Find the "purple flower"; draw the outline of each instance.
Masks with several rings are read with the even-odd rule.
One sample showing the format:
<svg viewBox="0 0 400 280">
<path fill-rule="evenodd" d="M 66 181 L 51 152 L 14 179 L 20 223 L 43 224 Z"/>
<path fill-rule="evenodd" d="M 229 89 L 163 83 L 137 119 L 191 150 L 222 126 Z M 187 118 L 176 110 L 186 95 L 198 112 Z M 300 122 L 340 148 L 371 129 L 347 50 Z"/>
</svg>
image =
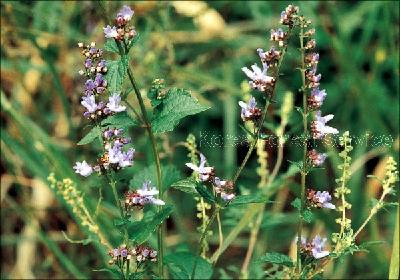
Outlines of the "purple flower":
<svg viewBox="0 0 400 280">
<path fill-rule="evenodd" d="M 206 159 L 204 155 L 202 154 L 200 154 L 200 164 L 201 165 L 197 166 L 191 163 L 186 163 L 186 166 L 190 168 L 194 171 L 198 173 L 199 173 L 199 175 L 200 181 L 205 182 L 209 180 L 214 174 L 214 168 L 212 167 L 207 167 L 205 166 L 206 162 Z"/>
<path fill-rule="evenodd" d="M 260 91 L 265 92 L 268 86 L 274 86 L 275 82 L 275 78 L 267 75 L 267 73 L 268 67 L 266 63 L 263 63 L 263 70 L 262 70 L 255 64 L 251 66 L 252 70 L 248 69 L 247 67 L 243 67 L 242 70 L 252 81 L 249 81 L 249 85 L 254 89 L 256 89 Z"/>
<path fill-rule="evenodd" d="M 85 82 L 85 93 L 88 94 L 92 93 L 92 92 L 96 87 L 96 85 L 93 80 L 89 79 Z"/>
<path fill-rule="evenodd" d="M 285 32 L 280 28 L 276 30 L 275 29 L 271 29 L 271 35 L 270 37 L 271 41 L 277 41 L 282 48 L 283 44 L 283 43 L 287 34 L 286 32 Z"/>
<path fill-rule="evenodd" d="M 135 149 L 131 148 L 126 152 L 121 152 L 120 156 L 119 154 L 119 159 L 118 163 L 121 168 L 122 168 L 134 165 L 133 164 L 133 158 L 135 153 Z"/>
<path fill-rule="evenodd" d="M 311 162 L 311 163 L 314 167 L 319 166 L 321 166 L 324 162 L 327 157 L 327 154 L 325 153 L 318 153 L 315 149 L 308 151 L 308 157 Z"/>
<path fill-rule="evenodd" d="M 115 249 L 114 248 L 112 253 L 114 257 L 118 257 L 120 254 L 120 252 L 118 248 Z"/>
<path fill-rule="evenodd" d="M 312 89 L 311 94 L 308 99 L 308 103 L 311 108 L 313 109 L 317 109 L 321 107 L 325 99 L 327 94 L 325 90 L 321 90 L 317 87 Z"/>
<path fill-rule="evenodd" d="M 235 194 L 231 193 L 227 193 L 223 192 L 221 194 L 221 198 L 226 201 L 230 201 L 234 199 L 235 198 Z"/>
<path fill-rule="evenodd" d="M 281 52 L 280 51 L 276 51 L 274 47 L 271 47 L 269 51 L 265 52 L 262 48 L 258 48 L 257 51 L 261 60 L 263 64 L 265 63 L 268 65 L 275 65 L 279 60 L 281 56 Z"/>
<path fill-rule="evenodd" d="M 117 17 L 121 17 L 126 21 L 130 21 L 134 13 L 134 12 L 129 6 L 125 5 L 124 5 L 119 12 L 118 11 Z"/>
<path fill-rule="evenodd" d="M 124 249 L 121 250 L 121 256 L 123 257 L 127 257 L 128 253 L 128 250 L 124 248 Z"/>
<path fill-rule="evenodd" d="M 104 91 L 107 85 L 107 81 L 106 81 L 101 73 L 97 73 L 95 78 L 94 83 L 96 87 L 96 92 L 100 94 Z"/>
<path fill-rule="evenodd" d="M 112 129 L 109 129 L 105 130 L 103 134 L 105 138 L 109 138 L 108 139 L 112 137 L 114 134 L 114 130 Z"/>
<path fill-rule="evenodd" d="M 108 158 L 110 163 L 115 163 L 113 164 L 119 163 L 121 158 L 123 157 L 122 146 L 122 145 L 118 143 L 113 143 L 115 144 L 108 148 Z"/>
<path fill-rule="evenodd" d="M 91 175 L 93 171 L 92 167 L 85 161 L 81 162 L 76 162 L 75 166 L 73 168 L 77 174 L 80 174 L 82 176 L 87 177 Z"/>
<path fill-rule="evenodd" d="M 86 108 L 89 113 L 94 113 L 98 108 L 98 106 L 95 101 L 95 96 L 93 95 L 89 95 L 87 96 L 83 96 L 82 99 L 81 104 Z"/>
<path fill-rule="evenodd" d="M 324 137 L 325 135 L 330 134 L 336 134 L 340 131 L 332 127 L 326 125 L 326 124 L 329 120 L 333 119 L 334 115 L 332 114 L 322 117 L 320 111 L 317 111 L 316 116 L 316 120 L 312 121 L 311 125 L 311 129 L 312 135 L 314 139 L 320 139 Z"/>
<path fill-rule="evenodd" d="M 328 239 L 324 238 L 323 239 L 318 235 L 316 236 L 315 236 L 311 243 L 312 247 L 312 254 L 315 259 L 318 259 L 323 258 L 329 255 L 329 251 L 324 251 L 323 248 L 327 240 Z"/>
<path fill-rule="evenodd" d="M 92 65 L 92 59 L 89 58 L 85 60 L 85 68 L 90 68 Z"/>
<path fill-rule="evenodd" d="M 142 205 L 147 204 L 161 205 L 165 205 L 165 202 L 161 200 L 154 197 L 154 196 L 159 194 L 159 191 L 151 185 L 151 181 L 147 181 L 143 183 L 142 188 L 137 190 L 137 192 L 139 195 L 138 200 L 137 202 Z"/>
<path fill-rule="evenodd" d="M 106 104 L 107 108 L 113 112 L 120 112 L 125 111 L 126 107 L 120 105 L 121 99 L 120 95 L 118 93 L 114 93 L 113 95 L 109 97 L 109 102 Z"/>
<path fill-rule="evenodd" d="M 115 26 L 111 27 L 112 26 L 108 25 L 104 28 L 103 29 L 104 33 L 106 38 L 117 38 L 119 34 L 118 35 L 117 28 Z"/>
<path fill-rule="evenodd" d="M 321 192 L 322 191 L 317 191 L 314 197 L 315 197 L 316 201 L 317 199 L 322 208 L 333 209 L 337 208 L 331 203 L 330 202 L 332 198 L 329 192 L 325 191 Z"/>
<path fill-rule="evenodd" d="M 240 101 L 238 102 L 240 107 L 242 108 L 241 111 L 241 117 L 243 121 L 254 119 L 258 119 L 261 115 L 261 110 L 255 106 L 257 105 L 255 98 L 252 96 L 250 99 L 248 104 L 244 103 L 246 102 Z"/>
</svg>

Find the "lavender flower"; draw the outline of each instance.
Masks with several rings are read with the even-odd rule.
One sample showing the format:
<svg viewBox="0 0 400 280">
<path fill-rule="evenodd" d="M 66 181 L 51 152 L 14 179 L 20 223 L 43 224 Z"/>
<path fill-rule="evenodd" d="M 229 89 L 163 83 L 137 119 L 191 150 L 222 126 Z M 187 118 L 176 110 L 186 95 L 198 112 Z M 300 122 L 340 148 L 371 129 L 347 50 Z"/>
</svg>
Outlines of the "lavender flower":
<svg viewBox="0 0 400 280">
<path fill-rule="evenodd" d="M 326 124 L 329 120 L 333 119 L 334 115 L 332 114 L 322 117 L 320 111 L 317 111 L 316 116 L 316 120 L 312 121 L 311 125 L 311 129 L 312 137 L 315 139 L 322 139 L 325 135 L 330 134 L 336 134 L 340 131 L 332 127 L 326 125 Z"/>
<path fill-rule="evenodd" d="M 106 89 L 107 85 L 107 81 L 106 81 L 101 73 L 97 73 L 95 78 L 94 83 L 96 88 L 96 92 L 99 94 L 101 94 Z"/>
<path fill-rule="evenodd" d="M 124 5 L 118 13 L 117 15 L 117 19 L 118 17 L 122 17 L 126 22 L 131 20 L 132 16 L 133 16 L 134 12 L 129 6 L 125 5 Z"/>
<path fill-rule="evenodd" d="M 214 168 L 212 167 L 207 167 L 205 166 L 206 162 L 206 159 L 204 155 L 202 154 L 200 154 L 200 162 L 199 166 L 197 166 L 191 163 L 186 163 L 186 166 L 190 168 L 194 171 L 198 173 L 199 173 L 199 177 L 201 182 L 205 182 L 210 180 L 214 175 Z"/>
<path fill-rule="evenodd" d="M 261 60 L 263 64 L 265 63 L 269 66 L 273 66 L 277 64 L 281 56 L 281 51 L 277 51 L 274 47 L 271 47 L 269 51 L 265 52 L 262 48 L 258 48 L 257 51 Z"/>
<path fill-rule="evenodd" d="M 318 64 L 319 60 L 319 54 L 317 53 L 309 53 L 311 54 L 307 54 L 305 58 L 306 63 L 310 66 L 314 66 Z"/>
<path fill-rule="evenodd" d="M 92 167 L 85 161 L 81 162 L 76 162 L 75 166 L 73 168 L 77 174 L 80 174 L 82 176 L 87 177 L 91 175 L 93 171 Z"/>
<path fill-rule="evenodd" d="M 311 94 L 308 98 L 308 104 L 311 109 L 319 109 L 322 105 L 327 95 L 326 91 L 325 90 L 321 90 L 317 87 L 312 89 Z"/>
<path fill-rule="evenodd" d="M 312 254 L 315 259 L 318 259 L 323 258 L 329 255 L 329 251 L 324 251 L 323 248 L 327 240 L 328 239 L 324 238 L 323 239 L 318 235 L 316 236 L 315 236 L 311 243 L 312 247 Z"/>
<path fill-rule="evenodd" d="M 120 105 L 121 99 L 120 95 L 118 93 L 114 93 L 113 95 L 109 97 L 109 101 L 106 105 L 109 110 L 113 112 L 121 112 L 126 110 L 126 106 L 122 106 Z"/>
<path fill-rule="evenodd" d="M 126 152 L 122 152 L 120 155 L 119 161 L 118 163 L 121 168 L 122 168 L 134 165 L 133 164 L 133 158 L 135 153 L 135 149 L 131 148 Z"/>
<path fill-rule="evenodd" d="M 214 180 L 214 188 L 216 193 L 221 195 L 221 198 L 226 201 L 228 201 L 233 200 L 236 196 L 233 192 L 233 183 L 230 181 L 221 180 L 219 177 L 215 177 Z"/>
<path fill-rule="evenodd" d="M 271 29 L 271 35 L 270 37 L 271 41 L 277 41 L 280 47 L 282 47 L 284 45 L 284 41 L 287 35 L 287 32 L 285 32 L 280 28 L 276 30 L 275 29 Z"/>
<path fill-rule="evenodd" d="M 285 10 L 286 11 L 282 11 L 280 20 L 281 24 L 286 25 L 292 26 L 294 22 L 294 18 L 293 16 L 298 13 L 299 8 L 297 6 L 289 5 L 288 5 Z"/>
<path fill-rule="evenodd" d="M 308 86 L 309 88 L 313 88 L 318 87 L 320 83 L 319 82 L 321 78 L 321 74 L 316 75 L 317 68 L 315 64 L 313 67 L 306 72 L 306 77 L 308 81 Z"/>
<path fill-rule="evenodd" d="M 87 110 L 87 112 L 92 113 L 94 113 L 98 108 L 98 104 L 96 104 L 95 97 L 94 95 L 89 95 L 87 96 L 83 96 L 82 99 L 81 103 Z"/>
<path fill-rule="evenodd" d="M 243 121 L 251 120 L 255 120 L 259 118 L 261 115 L 261 110 L 255 106 L 257 105 L 255 98 L 253 97 L 251 97 L 248 104 L 244 103 L 246 102 L 240 101 L 238 102 L 240 107 L 242 108 L 241 111 L 241 117 Z"/>
<path fill-rule="evenodd" d="M 268 67 L 266 63 L 263 63 L 263 70 L 262 70 L 255 64 L 251 66 L 252 70 L 248 69 L 247 67 L 243 67 L 242 70 L 252 81 L 249 81 L 249 85 L 254 89 L 256 89 L 262 92 L 265 92 L 268 87 L 273 87 L 275 83 L 275 78 L 267 75 L 267 73 Z"/>
<path fill-rule="evenodd" d="M 117 33 L 117 28 L 115 26 L 111 27 L 112 26 L 108 25 L 104 28 L 103 29 L 104 33 L 106 38 L 118 38 L 119 36 L 118 31 Z"/>
<path fill-rule="evenodd" d="M 135 191 L 128 192 L 125 196 L 125 203 L 126 207 L 142 207 L 147 204 L 160 205 L 165 205 L 165 202 L 161 200 L 154 197 L 155 196 L 159 194 L 159 192 L 156 188 L 152 187 L 151 182 L 147 181 L 143 183 L 142 188 Z"/>
<path fill-rule="evenodd" d="M 326 191 L 320 192 L 322 191 L 317 191 L 315 195 L 315 197 L 321 205 L 322 208 L 333 209 L 337 208 L 331 203 L 330 202 L 332 199 L 331 195 Z"/>
<path fill-rule="evenodd" d="M 337 207 L 331 203 L 330 202 L 332 199 L 331 195 L 326 191 L 320 192 L 322 191 L 308 190 L 307 193 L 307 200 L 310 206 L 320 208 L 334 209 Z"/>
<path fill-rule="evenodd" d="M 308 158 L 313 166 L 315 167 L 320 166 L 323 164 L 327 156 L 327 154 L 325 153 L 318 153 L 315 149 L 308 151 Z"/>
</svg>

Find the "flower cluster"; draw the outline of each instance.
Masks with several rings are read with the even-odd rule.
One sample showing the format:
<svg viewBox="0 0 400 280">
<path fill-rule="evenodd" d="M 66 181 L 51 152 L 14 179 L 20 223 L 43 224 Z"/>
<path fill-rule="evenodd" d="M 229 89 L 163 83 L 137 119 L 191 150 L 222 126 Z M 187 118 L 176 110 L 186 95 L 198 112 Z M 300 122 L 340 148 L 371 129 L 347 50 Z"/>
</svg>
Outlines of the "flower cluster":
<svg viewBox="0 0 400 280">
<path fill-rule="evenodd" d="M 127 25 L 130 21 L 134 13 L 134 12 L 130 7 L 125 5 L 121 9 L 118 13 L 115 19 L 115 25 L 117 26 L 113 26 L 107 25 L 104 29 L 103 27 L 104 33 L 106 38 L 112 38 L 119 41 L 123 41 L 125 38 L 129 40 L 135 37 L 137 33 L 133 27 Z"/>
<path fill-rule="evenodd" d="M 97 164 L 93 166 L 89 165 L 86 161 L 80 162 L 76 162 L 74 167 L 75 172 L 85 177 L 89 176 L 95 171 L 101 173 L 105 171 L 110 169 L 114 170 L 118 170 L 122 168 L 128 167 L 133 165 L 133 158 L 135 154 L 135 148 L 129 148 L 125 151 L 123 148 L 125 145 L 130 143 L 130 138 L 126 138 L 122 137 L 123 129 L 111 128 L 107 128 L 102 134 L 105 152 L 103 154 L 98 160 Z"/>
<path fill-rule="evenodd" d="M 215 193 L 219 194 L 223 200 L 227 201 L 231 201 L 236 197 L 234 193 L 234 184 L 230 181 L 226 181 L 222 180 L 218 177 L 215 176 L 215 171 L 214 167 L 206 167 L 206 163 L 207 161 L 204 155 L 200 153 L 200 163 L 197 167 L 194 163 L 186 163 L 187 168 L 188 167 L 198 174 L 200 182 L 209 183 L 213 186 Z"/>
<path fill-rule="evenodd" d="M 311 149 L 313 150 L 308 151 L 308 159 L 313 167 L 317 167 L 322 165 L 327 157 L 327 154 L 325 153 L 318 153 L 315 149 Z"/>
<path fill-rule="evenodd" d="M 151 181 L 147 181 L 143 183 L 142 188 L 132 191 L 128 191 L 125 195 L 125 209 L 128 210 L 134 207 L 142 208 L 147 204 L 161 205 L 165 205 L 165 202 L 159 199 L 155 198 L 155 196 L 159 194 L 159 191 L 151 185 Z"/>
<path fill-rule="evenodd" d="M 318 235 L 317 234 L 311 242 L 307 242 L 307 241 L 303 236 L 301 239 L 301 253 L 314 258 L 315 259 L 320 259 L 325 257 L 329 255 L 329 251 L 323 249 L 327 240 L 326 238 L 322 238 Z"/>
<path fill-rule="evenodd" d="M 281 16 L 280 23 L 284 25 L 293 26 L 295 20 L 299 11 L 299 9 L 297 6 L 289 5 L 288 5 L 285 10 L 281 12 Z"/>
<path fill-rule="evenodd" d="M 317 110 L 315 116 L 315 120 L 311 124 L 311 134 L 314 139 L 322 139 L 325 135 L 330 134 L 337 134 L 338 130 L 334 128 L 327 126 L 326 123 L 334 117 L 333 115 L 321 116 L 321 112 L 319 110 L 323 103 L 327 95 L 326 91 L 319 88 L 320 84 L 321 76 L 322 75 L 317 73 L 317 68 L 319 60 L 319 54 L 314 51 L 316 44 L 316 40 L 310 38 L 315 32 L 314 28 L 309 30 L 302 36 L 309 39 L 304 46 L 305 54 L 304 62 L 307 67 L 305 70 L 306 78 L 307 82 L 306 83 L 307 88 L 311 89 L 311 92 L 308 98 L 308 106 L 310 110 Z M 302 27 L 307 27 L 309 22 L 305 23 L 301 21 Z"/>
<path fill-rule="evenodd" d="M 152 262 L 157 261 L 157 251 L 152 249 L 149 247 L 140 245 L 135 247 L 131 249 L 125 245 L 121 245 L 120 247 L 110 250 L 109 255 L 113 258 L 109 262 L 110 265 L 114 264 L 123 265 L 125 262 L 129 262 L 134 256 L 137 263 L 142 263 L 148 260 Z"/>
<path fill-rule="evenodd" d="M 85 58 L 84 64 L 85 70 L 79 70 L 80 74 L 84 75 L 88 78 L 85 83 L 85 88 L 81 103 L 86 110 L 83 115 L 92 121 L 93 125 L 97 126 L 99 121 L 111 115 L 126 111 L 126 106 L 121 105 L 121 98 L 118 93 L 114 93 L 109 96 L 107 100 L 101 100 L 101 98 L 107 90 L 107 81 L 104 76 L 107 72 L 106 61 L 102 59 L 103 51 L 95 47 L 95 43 L 85 46 L 82 42 L 77 45 L 82 49 L 82 53 Z M 85 177 L 89 176 L 95 171 L 100 173 L 110 169 L 116 170 L 133 165 L 134 148 L 130 148 L 125 151 L 123 147 L 130 142 L 130 139 L 121 137 L 123 130 L 107 128 L 106 130 L 100 132 L 104 146 L 104 153 L 98 160 L 97 164 L 92 166 L 85 161 L 77 162 L 74 167 L 75 172 Z"/>
<path fill-rule="evenodd" d="M 322 208 L 333 209 L 337 208 L 331 203 L 330 202 L 332 199 L 331 195 L 326 191 L 320 192 L 322 191 L 317 191 L 310 189 L 307 192 L 307 197 L 308 203 L 311 207 Z"/>
</svg>

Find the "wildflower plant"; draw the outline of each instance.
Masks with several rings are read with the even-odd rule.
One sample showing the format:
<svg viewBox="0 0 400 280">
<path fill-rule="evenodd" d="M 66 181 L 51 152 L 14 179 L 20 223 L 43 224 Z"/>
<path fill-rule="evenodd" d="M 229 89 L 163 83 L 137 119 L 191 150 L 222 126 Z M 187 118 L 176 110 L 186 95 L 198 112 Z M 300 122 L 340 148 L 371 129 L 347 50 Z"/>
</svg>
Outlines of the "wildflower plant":
<svg viewBox="0 0 400 280">
<path fill-rule="evenodd" d="M 348 130 L 339 139 L 341 164 L 337 167 L 342 173 L 332 194 L 318 186 L 311 187 L 309 177 L 324 167 L 329 154 L 320 149 L 325 140 L 340 132 L 330 124 L 335 116 L 324 112 L 324 103 L 328 94 L 323 87 L 322 75 L 317 71 L 320 58 L 311 21 L 302 14 L 297 6 L 289 5 L 281 14 L 279 28 L 272 29 L 268 37 L 272 45 L 266 50 L 259 48 L 254 50 L 259 62 L 240 68 L 252 94 L 235 104 L 240 110 L 240 119 L 249 141 L 247 152 L 232 178 L 225 178 L 209 159 L 209 150 L 197 146 L 195 136 L 190 134 L 182 144 L 188 151 L 188 162 L 182 167 L 189 176 L 180 180 L 175 180 L 160 157 L 160 134 L 172 131 L 183 118 L 205 111 L 209 107 L 200 104 L 188 90 L 166 86 L 168 79 L 154 78 L 145 97 L 132 68 L 133 51 L 140 35 L 132 24 L 135 19 L 133 10 L 128 6 L 123 6 L 116 15 L 104 28 L 104 50 L 95 43 L 86 44 L 79 42 L 78 46 L 83 56 L 82 67 L 78 72 L 83 78 L 80 102 L 85 123 L 89 128 L 77 145 L 93 144 L 100 151 L 96 158 L 78 158 L 72 169 L 85 180 L 98 176 L 103 185 L 99 188 L 110 188 L 118 214 L 112 218 L 117 238 L 100 231 L 96 217 L 104 197 L 99 197 L 95 215 L 85 204 L 82 193 L 71 179 L 57 180 L 52 173 L 48 179 L 52 188 L 57 189 L 91 235 L 93 240 L 103 245 L 108 253 L 108 266 L 99 269 L 121 279 L 153 278 L 209 279 L 222 255 L 243 229 L 250 226 L 248 243 L 241 267 L 236 272 L 238 278 L 249 278 L 251 265 L 257 265 L 263 270 L 266 265 L 273 265 L 273 271 L 266 272 L 266 276 L 297 279 L 312 278 L 321 273 L 330 261 L 363 249 L 356 239 L 370 219 L 385 206 L 385 198 L 394 193 L 398 176 L 396 162 L 389 156 L 384 178 L 375 178 L 382 184 L 383 192 L 358 230 L 354 230 L 350 216 L 351 205 L 348 199 L 350 189 L 352 140 Z M 296 210 L 297 232 L 293 232 L 295 253 L 291 255 L 267 251 L 264 256 L 255 261 L 253 256 L 258 240 L 263 238 L 260 234 L 268 204 L 278 189 L 287 188 L 295 175 L 299 175 L 299 182 L 292 189 L 296 197 L 291 204 Z M 169 187 L 191 195 L 196 205 L 198 243 L 193 253 L 178 251 L 165 254 L 166 234 L 166 222 L 174 209 L 166 195 Z M 283 75 L 281 67 L 288 52 L 296 54 L 301 83 L 295 95 L 295 89 L 281 93 L 277 89 Z M 330 211 L 330 216 L 337 214 L 338 231 L 327 238 L 322 232 L 308 236 L 306 228 L 317 211 Z M 127 187 L 126 173 L 131 175 L 135 162 L 143 161 L 140 150 L 135 148 L 136 135 L 132 135 L 132 129 L 147 136 L 153 159 L 144 170 L 136 172 Z M 290 128 L 296 110 L 299 114 L 301 130 L 300 140 L 301 158 L 285 158 L 284 150 L 290 133 L 295 134 Z M 242 186 L 240 180 L 242 172 L 250 160 L 255 149 L 259 165 L 256 171 L 260 179 L 255 190 Z M 230 233 L 224 237 L 223 229 L 224 215 L 240 211 L 240 218 Z M 267 149 L 267 142 L 271 136 L 277 136 L 276 158 Z M 208 241 L 218 232 L 218 246 L 214 249 Z M 285 162 L 291 163 L 286 173 L 281 170 Z M 274 123 L 273 109 L 277 112 L 279 122 Z M 157 245 L 151 238 L 157 232 Z M 212 228 L 217 222 L 217 229 Z"/>
</svg>

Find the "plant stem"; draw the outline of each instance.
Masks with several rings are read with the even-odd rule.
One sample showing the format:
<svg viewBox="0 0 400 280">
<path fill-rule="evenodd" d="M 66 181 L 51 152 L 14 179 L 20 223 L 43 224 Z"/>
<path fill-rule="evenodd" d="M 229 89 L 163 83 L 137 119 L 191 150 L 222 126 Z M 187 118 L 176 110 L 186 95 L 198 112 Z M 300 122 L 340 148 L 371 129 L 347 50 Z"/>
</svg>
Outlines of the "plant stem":
<svg viewBox="0 0 400 280">
<path fill-rule="evenodd" d="M 162 186 L 162 179 L 160 158 L 158 153 L 156 140 L 154 134 L 152 130 L 151 122 L 149 120 L 143 99 L 132 72 L 128 64 L 127 73 L 128 77 L 134 90 L 136 96 L 138 100 L 144 124 L 149 136 L 153 153 L 154 160 L 156 165 L 157 183 L 157 188 L 159 192 L 159 198 L 164 201 L 164 196 Z M 164 277 L 164 265 L 163 267 L 164 245 L 164 222 L 158 226 L 158 267 L 159 277 Z M 128 55 L 128 51 L 127 46 L 125 40 L 124 42 L 125 50 L 122 49 L 120 42 L 116 41 L 119 50 L 120 56 Z M 161 211 L 161 206 L 159 206 L 157 211 Z"/>
<path fill-rule="evenodd" d="M 209 221 L 203 231 L 199 242 L 200 245 L 198 255 L 202 254 L 201 253 L 201 245 L 205 239 L 207 235 L 207 233 L 211 225 L 219 213 L 220 209 L 221 209 L 218 204 L 216 206 L 209 220 Z M 192 269 L 191 278 L 189 279 L 194 279 L 196 267 L 197 267 L 198 259 L 196 259 Z"/>
<path fill-rule="evenodd" d="M 300 259 L 301 242 L 303 223 L 302 213 L 303 213 L 305 206 L 305 200 L 304 198 L 305 194 L 305 190 L 307 171 L 307 142 L 308 126 L 307 119 L 308 115 L 307 100 L 306 84 L 305 79 L 305 60 L 304 37 L 304 29 L 303 22 L 300 22 L 301 26 L 299 37 L 300 41 L 301 61 L 301 68 L 300 70 L 302 82 L 302 86 L 301 90 L 303 95 L 303 110 L 302 114 L 303 118 L 303 167 L 301 173 L 301 192 L 300 196 L 301 204 L 299 211 L 299 221 L 297 239 L 297 251 L 296 264 L 297 270 L 300 275 L 301 272 L 301 257 Z"/>
<path fill-rule="evenodd" d="M 149 135 L 150 140 L 154 158 L 156 166 L 157 180 L 157 186 L 159 193 L 159 198 L 164 201 L 164 196 L 162 186 L 162 182 L 161 165 L 159 156 L 157 148 L 156 140 L 153 132 L 151 124 L 149 121 L 143 99 L 140 92 L 138 88 L 135 80 L 130 68 L 128 67 L 127 71 L 129 79 L 134 89 L 137 99 L 138 99 L 146 129 Z M 163 257 L 164 253 L 163 242 L 164 236 L 163 238 L 164 232 L 164 222 L 158 226 L 158 267 L 159 277 L 163 277 L 164 275 Z M 160 212 L 161 206 L 158 207 Z"/>
<path fill-rule="evenodd" d="M 263 206 L 258 215 L 253 228 L 252 227 L 250 238 L 248 249 L 241 269 L 242 278 L 247 280 L 248 274 L 248 269 L 255 246 L 260 228 L 263 218 L 266 205 L 267 204 L 263 204 Z M 274 180 L 281 166 L 283 159 L 283 144 L 279 146 L 278 151 L 277 160 L 274 167 L 270 177 L 269 178 L 267 183 L 266 186 L 270 185 Z M 268 188 L 264 188 L 264 193 L 265 191 Z"/>
</svg>

